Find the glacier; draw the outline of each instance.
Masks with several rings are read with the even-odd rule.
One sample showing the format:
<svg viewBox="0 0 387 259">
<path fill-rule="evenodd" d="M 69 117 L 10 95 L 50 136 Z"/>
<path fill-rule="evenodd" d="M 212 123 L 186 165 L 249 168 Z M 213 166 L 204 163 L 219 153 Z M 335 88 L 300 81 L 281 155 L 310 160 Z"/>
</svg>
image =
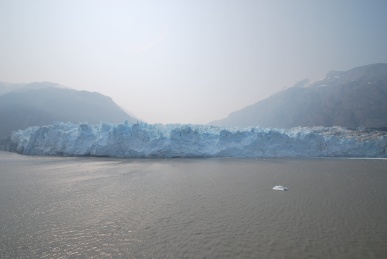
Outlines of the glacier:
<svg viewBox="0 0 387 259">
<path fill-rule="evenodd" d="M 387 158 L 387 132 L 361 129 L 352 130 L 340 127 L 300 127 L 288 129 L 261 128 L 257 127 L 245 128 L 229 128 L 204 125 L 164 124 L 148 124 L 143 122 L 115 124 L 102 122 L 96 125 L 86 124 L 60 123 L 39 127 L 33 127 L 13 132 L 7 150 L 28 155 L 73 156 L 97 156 L 131 158 L 160 158 L 189 157 L 232 157 L 249 158 L 272 157 L 362 157 Z"/>
</svg>

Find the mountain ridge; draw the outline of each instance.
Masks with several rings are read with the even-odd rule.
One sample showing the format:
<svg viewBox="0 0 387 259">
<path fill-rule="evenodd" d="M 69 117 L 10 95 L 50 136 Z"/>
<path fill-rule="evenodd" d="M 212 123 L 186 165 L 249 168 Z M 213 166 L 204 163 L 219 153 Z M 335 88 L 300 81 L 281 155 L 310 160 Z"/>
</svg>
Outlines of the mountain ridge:
<svg viewBox="0 0 387 259">
<path fill-rule="evenodd" d="M 96 92 L 80 91 L 65 87 L 55 83 L 45 82 L 27 84 L 17 84 L 15 88 L 11 90 L 12 86 L 9 84 L 0 90 L 9 90 L 0 95 L 0 140 L 10 136 L 11 132 L 20 129 L 24 129 L 31 126 L 39 126 L 51 124 L 57 121 L 79 123 L 85 122 L 92 123 L 98 123 L 102 121 L 117 123 L 121 123 L 124 121 L 134 122 L 138 120 L 129 115 L 124 111 L 109 97 Z"/>
<path fill-rule="evenodd" d="M 354 128 L 358 127 L 373 128 L 387 127 L 387 63 L 378 63 L 354 68 L 347 71 L 330 71 L 324 79 L 309 83 L 301 81 L 290 87 L 254 104 L 229 114 L 227 118 L 211 122 L 208 124 L 219 126 L 234 126 L 241 127 L 256 126 L 265 127 L 288 128 L 302 126 L 322 126 L 326 127 L 337 126 Z"/>
</svg>

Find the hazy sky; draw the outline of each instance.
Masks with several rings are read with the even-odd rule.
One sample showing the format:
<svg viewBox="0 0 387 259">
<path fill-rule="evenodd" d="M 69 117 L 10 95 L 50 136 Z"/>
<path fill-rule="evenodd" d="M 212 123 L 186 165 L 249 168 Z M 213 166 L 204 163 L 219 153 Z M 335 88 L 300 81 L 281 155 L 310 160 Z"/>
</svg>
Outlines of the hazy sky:
<svg viewBox="0 0 387 259">
<path fill-rule="evenodd" d="M 354 67 L 372 63 L 387 62 L 387 0 L 362 0 L 320 0 L 248 1 L 240 0 L 228 1 L 194 0 L 142 1 L 23 0 L 0 0 L 0 81 L 23 83 L 42 81 L 54 82 L 74 88 L 98 92 L 112 97 L 117 103 L 147 122 L 178 123 L 204 123 L 225 117 L 231 112 L 252 104 L 305 78 L 318 79 L 331 70 L 347 70 Z"/>
</svg>

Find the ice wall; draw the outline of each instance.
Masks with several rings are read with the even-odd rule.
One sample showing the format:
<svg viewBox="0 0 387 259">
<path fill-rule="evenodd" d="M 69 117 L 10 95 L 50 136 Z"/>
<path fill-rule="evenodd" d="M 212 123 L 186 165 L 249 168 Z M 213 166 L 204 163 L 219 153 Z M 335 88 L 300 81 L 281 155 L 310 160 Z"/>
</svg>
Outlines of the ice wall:
<svg viewBox="0 0 387 259">
<path fill-rule="evenodd" d="M 13 132 L 9 146 L 9 150 L 24 154 L 35 155 L 84 156 L 135 157 L 160 157 L 164 158 L 179 157 L 387 157 L 387 132 L 360 130 L 350 130 L 338 127 L 324 128 L 324 127 L 281 129 L 253 128 L 238 129 L 199 125 L 168 125 L 139 123 L 131 124 L 126 123 L 117 125 L 108 123 L 102 123 L 98 125 L 63 123 L 58 124 L 40 127 L 32 127 L 22 131 Z"/>
</svg>

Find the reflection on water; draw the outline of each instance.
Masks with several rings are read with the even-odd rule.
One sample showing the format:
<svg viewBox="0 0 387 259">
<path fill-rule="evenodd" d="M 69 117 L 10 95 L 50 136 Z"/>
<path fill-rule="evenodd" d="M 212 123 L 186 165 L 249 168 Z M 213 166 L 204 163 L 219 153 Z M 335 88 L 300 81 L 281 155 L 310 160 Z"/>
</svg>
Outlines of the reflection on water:
<svg viewBox="0 0 387 259">
<path fill-rule="evenodd" d="M 74 257 L 150 257 L 201 258 L 205 257 L 280 258 L 380 258 L 387 254 L 387 187 L 387 160 L 337 159 L 167 159 L 137 159 L 27 157 L 2 151 L 0 155 L 0 258 L 33 257 L 45 258 Z M 284 185 L 290 189 L 286 192 L 272 191 L 274 185 Z"/>
</svg>

